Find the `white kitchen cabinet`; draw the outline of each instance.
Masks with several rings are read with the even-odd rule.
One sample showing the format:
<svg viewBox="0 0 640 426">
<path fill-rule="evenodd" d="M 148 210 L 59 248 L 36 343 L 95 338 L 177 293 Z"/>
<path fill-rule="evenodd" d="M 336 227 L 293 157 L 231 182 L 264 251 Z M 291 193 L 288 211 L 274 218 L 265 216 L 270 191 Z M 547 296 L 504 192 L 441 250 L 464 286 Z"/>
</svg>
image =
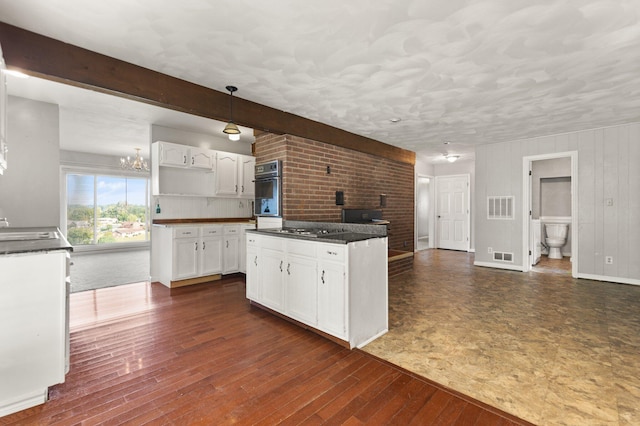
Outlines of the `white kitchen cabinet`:
<svg viewBox="0 0 640 426">
<path fill-rule="evenodd" d="M 332 335 L 346 340 L 347 334 L 346 308 L 348 299 L 346 276 L 346 268 L 344 256 L 344 250 L 339 251 L 345 247 L 336 247 L 336 245 L 323 245 L 319 248 L 318 275 L 318 329 Z"/>
<path fill-rule="evenodd" d="M 256 162 L 255 157 L 249 156 L 239 155 L 238 168 L 238 182 L 240 183 L 240 187 L 238 193 L 240 197 L 253 199 L 255 195 L 255 186 L 254 182 L 255 176 L 255 166 Z"/>
<path fill-rule="evenodd" d="M 222 272 L 223 256 L 223 226 L 203 226 L 201 229 L 201 248 L 199 253 L 200 257 L 199 275 L 210 275 L 217 274 Z"/>
<path fill-rule="evenodd" d="M 154 225 L 152 239 L 151 262 L 152 280 L 160 282 L 168 287 L 175 287 L 209 281 L 222 272 L 223 258 L 223 225 L 195 225 L 191 226 L 179 225 L 174 226 Z"/>
<path fill-rule="evenodd" d="M 185 228 L 178 228 L 174 230 L 172 243 L 173 251 L 172 262 L 173 260 L 173 270 L 171 276 L 171 280 L 173 281 L 196 277 L 199 271 L 199 256 L 198 247 L 200 243 L 199 228 L 195 227 L 189 227 Z"/>
<path fill-rule="evenodd" d="M 56 250 L 29 253 L 11 254 L 0 256 L 0 364 L 0 417 L 47 402 L 49 387 L 65 381 L 68 337 L 68 300 L 66 280 L 68 255 L 66 251 Z"/>
<path fill-rule="evenodd" d="M 215 160 L 215 152 L 207 149 L 203 149 L 192 147 L 189 150 L 189 155 L 190 161 L 189 166 L 193 168 L 199 168 L 208 170 L 212 170 L 214 168 Z"/>
<path fill-rule="evenodd" d="M 259 289 L 260 285 L 259 280 L 260 275 L 258 273 L 258 257 L 260 242 L 259 243 L 260 237 L 256 235 L 252 234 L 251 235 L 247 234 L 246 241 L 246 262 L 245 266 L 246 276 L 246 289 L 247 297 L 251 300 L 258 300 L 261 296 Z"/>
<path fill-rule="evenodd" d="M 315 258 L 288 254 L 287 258 L 286 273 L 285 281 L 286 305 L 285 313 L 289 316 L 306 324 L 313 326 L 317 324 L 318 303 L 317 280 L 316 281 L 317 262 Z"/>
<path fill-rule="evenodd" d="M 246 231 L 250 229 L 255 229 L 255 224 L 248 224 L 246 225 L 240 225 L 240 229 L 239 248 L 238 246 L 239 254 L 239 272 L 246 273 L 246 261 L 247 235 Z"/>
<path fill-rule="evenodd" d="M 376 238 L 344 244 L 334 244 L 315 241 L 267 235 L 249 232 L 247 243 L 247 297 L 252 301 L 283 314 L 342 341 L 350 348 L 363 346 L 388 331 L 387 238 Z"/>
<path fill-rule="evenodd" d="M 189 157 L 189 147 L 182 145 L 163 142 L 156 142 L 158 149 L 158 155 L 157 160 L 159 166 L 171 166 L 186 167 L 189 163 L 188 159 Z"/>
<path fill-rule="evenodd" d="M 216 195 L 220 196 L 223 195 L 236 196 L 238 192 L 238 155 L 224 152 L 218 152 L 216 156 L 216 169 L 217 173 L 216 178 Z"/>
<path fill-rule="evenodd" d="M 213 151 L 203 150 L 182 145 L 158 141 L 152 144 L 151 159 L 151 169 L 152 195 L 156 196 L 161 195 L 202 196 L 211 197 L 215 196 L 215 172 L 212 159 Z M 191 157 L 192 148 L 195 156 Z"/>
<path fill-rule="evenodd" d="M 222 273 L 226 274 L 240 271 L 239 270 L 239 258 L 240 260 L 239 248 L 240 230 L 238 225 L 225 225 L 224 228 L 223 255 L 223 268 Z"/>
</svg>

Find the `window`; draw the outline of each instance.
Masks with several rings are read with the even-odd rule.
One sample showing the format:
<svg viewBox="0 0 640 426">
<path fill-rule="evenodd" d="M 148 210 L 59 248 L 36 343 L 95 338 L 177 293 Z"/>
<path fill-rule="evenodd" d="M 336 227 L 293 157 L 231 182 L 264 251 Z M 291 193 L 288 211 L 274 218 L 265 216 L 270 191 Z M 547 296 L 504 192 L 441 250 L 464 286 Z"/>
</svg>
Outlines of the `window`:
<svg viewBox="0 0 640 426">
<path fill-rule="evenodd" d="M 66 181 L 66 230 L 67 238 L 72 245 L 77 246 L 102 245 L 143 242 L 148 241 L 149 237 L 148 221 L 149 213 L 149 179 L 145 177 L 132 177 L 69 171 L 65 173 Z"/>
</svg>

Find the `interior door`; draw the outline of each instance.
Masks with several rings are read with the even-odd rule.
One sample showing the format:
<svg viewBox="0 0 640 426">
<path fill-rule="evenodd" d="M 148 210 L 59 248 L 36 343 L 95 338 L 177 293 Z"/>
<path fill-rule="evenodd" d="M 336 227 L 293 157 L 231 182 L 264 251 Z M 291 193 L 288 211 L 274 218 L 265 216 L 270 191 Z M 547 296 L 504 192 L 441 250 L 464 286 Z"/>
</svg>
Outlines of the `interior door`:
<svg viewBox="0 0 640 426">
<path fill-rule="evenodd" d="M 461 175 L 459 176 L 436 176 L 437 208 L 437 248 L 468 251 L 469 247 L 469 175 Z"/>
</svg>

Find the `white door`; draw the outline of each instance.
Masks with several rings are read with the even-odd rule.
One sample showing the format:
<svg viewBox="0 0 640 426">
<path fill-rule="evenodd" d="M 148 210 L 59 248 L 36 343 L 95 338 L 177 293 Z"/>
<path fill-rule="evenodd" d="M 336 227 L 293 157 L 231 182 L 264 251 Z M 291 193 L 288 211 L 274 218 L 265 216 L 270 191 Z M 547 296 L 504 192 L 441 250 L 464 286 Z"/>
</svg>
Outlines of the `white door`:
<svg viewBox="0 0 640 426">
<path fill-rule="evenodd" d="M 469 247 L 469 175 L 460 175 L 458 176 L 440 176 L 436 177 L 437 204 L 437 248 L 468 251 Z"/>
</svg>

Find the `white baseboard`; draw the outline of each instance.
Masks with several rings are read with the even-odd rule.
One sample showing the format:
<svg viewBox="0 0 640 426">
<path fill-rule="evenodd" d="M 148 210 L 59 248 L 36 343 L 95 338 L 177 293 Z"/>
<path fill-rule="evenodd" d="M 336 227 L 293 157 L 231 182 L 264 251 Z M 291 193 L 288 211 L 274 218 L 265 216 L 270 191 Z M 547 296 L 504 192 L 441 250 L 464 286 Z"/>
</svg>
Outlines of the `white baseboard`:
<svg viewBox="0 0 640 426">
<path fill-rule="evenodd" d="M 474 261 L 474 266 L 488 267 L 493 268 L 501 269 L 510 270 L 521 272 L 522 272 L 522 266 L 518 265 L 514 265 L 502 263 L 490 262 L 480 262 L 476 261 L 475 263 Z"/>
<path fill-rule="evenodd" d="M 615 283 L 627 284 L 636 285 L 640 285 L 640 280 L 638 279 L 626 278 L 606 276 L 590 274 L 584 274 L 578 273 L 578 278 L 585 279 L 593 280 L 610 282 Z"/>
</svg>

